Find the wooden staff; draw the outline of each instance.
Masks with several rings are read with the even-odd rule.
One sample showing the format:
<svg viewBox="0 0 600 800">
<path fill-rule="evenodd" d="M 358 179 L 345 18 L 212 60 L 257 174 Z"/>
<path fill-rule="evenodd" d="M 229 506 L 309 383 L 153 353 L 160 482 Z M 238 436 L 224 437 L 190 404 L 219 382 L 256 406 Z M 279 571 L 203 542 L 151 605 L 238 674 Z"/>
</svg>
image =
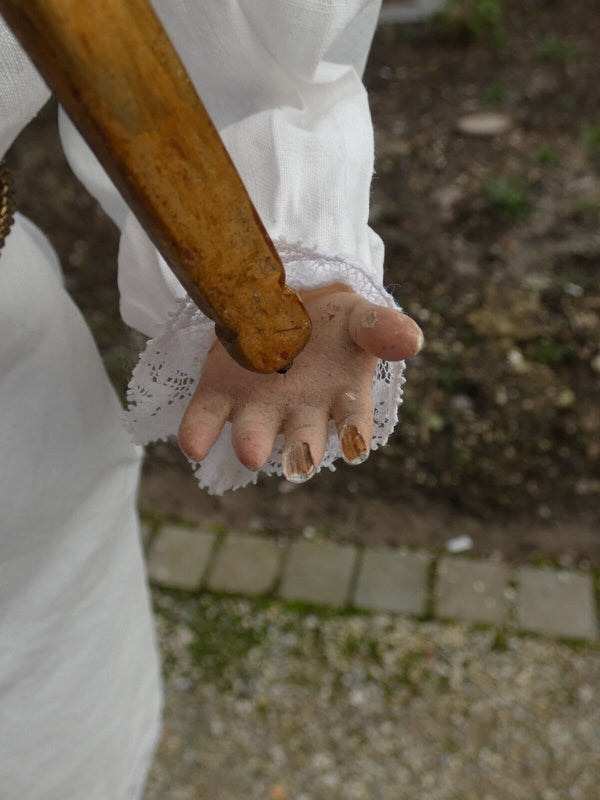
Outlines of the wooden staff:
<svg viewBox="0 0 600 800">
<path fill-rule="evenodd" d="M 148 0 L 0 0 L 0 12 L 93 150 L 154 243 L 194 301 L 216 324 L 217 335 L 229 352 L 241 365 L 258 372 L 284 371 L 309 338 L 311 322 L 296 293 L 285 285 L 284 268 L 216 131 Z"/>
</svg>

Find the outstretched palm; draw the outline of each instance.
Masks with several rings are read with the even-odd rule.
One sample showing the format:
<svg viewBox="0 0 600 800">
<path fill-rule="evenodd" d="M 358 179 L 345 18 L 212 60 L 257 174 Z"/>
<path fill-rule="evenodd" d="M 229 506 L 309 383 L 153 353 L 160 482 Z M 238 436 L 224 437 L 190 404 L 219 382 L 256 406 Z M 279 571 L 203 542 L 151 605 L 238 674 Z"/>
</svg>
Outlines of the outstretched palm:
<svg viewBox="0 0 600 800">
<path fill-rule="evenodd" d="M 182 421 L 179 432 L 180 447 L 187 456 L 196 461 L 204 459 L 217 439 L 226 421 L 232 422 L 232 442 L 239 460 L 249 469 L 258 470 L 271 453 L 276 436 L 283 432 L 285 440 L 282 462 L 284 476 L 294 482 L 303 482 L 313 475 L 324 455 L 329 420 L 333 419 L 337 428 L 343 457 L 350 464 L 360 463 L 368 457 L 373 426 L 371 387 L 378 359 L 397 361 L 415 356 L 422 343 L 422 335 L 416 323 L 400 312 L 370 303 L 344 286 L 335 285 L 303 293 L 302 298 L 312 320 L 313 330 L 310 341 L 286 374 L 263 375 L 250 372 L 236 364 L 217 341 L 208 357 L 199 383 Z"/>
</svg>

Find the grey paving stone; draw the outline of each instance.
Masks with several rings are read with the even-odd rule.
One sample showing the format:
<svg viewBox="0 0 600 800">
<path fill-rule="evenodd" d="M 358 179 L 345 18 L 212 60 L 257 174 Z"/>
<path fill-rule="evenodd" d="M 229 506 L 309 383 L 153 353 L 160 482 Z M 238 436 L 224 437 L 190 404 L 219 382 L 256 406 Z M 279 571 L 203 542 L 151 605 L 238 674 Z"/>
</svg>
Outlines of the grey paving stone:
<svg viewBox="0 0 600 800">
<path fill-rule="evenodd" d="M 150 579 L 157 584 L 171 588 L 194 590 L 199 588 L 206 570 L 216 538 L 215 534 L 202 531 L 192 531 L 176 526 L 165 526 L 154 540 L 148 553 L 148 571 Z"/>
<path fill-rule="evenodd" d="M 432 557 L 423 553 L 410 553 L 386 549 L 368 549 L 363 554 L 353 601 L 356 606 L 367 609 L 414 614 L 423 614 L 426 608 L 428 585 L 428 572 Z"/>
<path fill-rule="evenodd" d="M 462 558 L 446 557 L 439 562 L 435 584 L 436 615 L 440 617 L 500 625 L 506 622 L 510 603 L 507 598 L 507 585 L 510 575 L 509 569 L 505 565 L 484 561 L 476 561 Z"/>
<path fill-rule="evenodd" d="M 594 598 L 592 576 L 571 571 L 543 568 L 521 567 L 518 571 L 519 585 L 517 595 L 517 626 L 523 630 L 573 638 L 594 639 L 598 636 L 598 626 Z"/>
<path fill-rule="evenodd" d="M 352 545 L 340 545 L 329 542 L 298 540 L 291 545 L 288 552 L 279 593 L 282 598 L 339 607 L 347 603 L 357 552 Z"/>
<path fill-rule="evenodd" d="M 378 20 L 378 25 L 399 24 L 411 24 L 424 22 L 443 9 L 447 0 L 401 0 L 401 2 L 389 2 L 383 5 Z"/>
<path fill-rule="evenodd" d="M 251 595 L 262 595 L 272 590 L 280 570 L 282 551 L 275 541 L 260 537 L 250 535 L 228 534 L 222 542 L 208 576 L 207 587 L 212 591 Z"/>
</svg>

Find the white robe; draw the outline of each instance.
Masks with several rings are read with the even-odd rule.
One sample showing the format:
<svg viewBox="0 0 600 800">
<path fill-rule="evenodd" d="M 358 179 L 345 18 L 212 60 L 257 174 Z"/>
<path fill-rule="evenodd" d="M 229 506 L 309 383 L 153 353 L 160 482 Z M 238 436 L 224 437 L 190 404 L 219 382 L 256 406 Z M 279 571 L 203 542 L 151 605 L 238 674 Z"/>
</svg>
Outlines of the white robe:
<svg viewBox="0 0 600 800">
<path fill-rule="evenodd" d="M 40 231 L 19 215 L 0 255 L 0 797 L 4 800 L 127 800 L 139 797 L 159 730 L 160 682 L 135 512 L 139 454 L 121 427 L 121 411 L 83 321 L 63 289 L 57 260 Z M 379 0 L 155 0 L 154 4 L 214 120 L 273 239 L 355 259 L 356 286 L 381 287 L 383 250 L 367 223 L 373 147 L 367 99 L 360 79 L 378 13 Z M 69 121 L 61 117 L 61 135 L 72 166 L 122 230 L 119 272 L 124 320 L 153 337 L 173 312 L 184 294 Z M 47 97 L 47 91 L 0 18 L 0 158 Z M 304 286 L 324 281 L 318 259 L 301 256 L 295 267 Z M 214 470 L 236 470 L 228 456 Z M 235 476 L 222 476 L 223 487 L 241 483 Z"/>
</svg>

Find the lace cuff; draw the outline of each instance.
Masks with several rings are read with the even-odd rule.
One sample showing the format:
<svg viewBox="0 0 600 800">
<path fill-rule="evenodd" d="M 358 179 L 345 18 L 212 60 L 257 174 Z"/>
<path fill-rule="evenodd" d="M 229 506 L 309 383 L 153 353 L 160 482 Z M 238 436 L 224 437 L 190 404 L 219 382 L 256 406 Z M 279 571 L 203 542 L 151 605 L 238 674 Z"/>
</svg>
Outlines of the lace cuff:
<svg viewBox="0 0 600 800">
<path fill-rule="evenodd" d="M 215 339 L 213 322 L 201 313 L 190 299 L 183 299 L 155 338 L 149 340 L 132 375 L 129 387 L 125 425 L 136 444 L 144 444 L 176 435 L 184 412 L 197 384 L 207 355 Z M 345 256 L 327 256 L 276 241 L 277 248 L 286 269 L 286 282 L 298 291 L 316 288 L 338 282 L 344 283 L 372 302 L 394 308 L 396 304 L 386 291 L 372 283 L 358 262 Z M 210 494 L 218 494 L 256 482 L 258 474 L 247 469 L 238 461 L 231 443 L 231 424 L 227 423 L 209 455 L 200 464 L 191 462 L 201 488 L 207 488 Z M 404 362 L 388 362 L 379 360 L 372 388 L 374 419 L 373 450 L 386 443 L 397 421 L 397 410 L 402 398 Z M 334 424 L 330 422 L 326 451 L 320 468 L 327 467 L 334 470 L 334 463 L 341 455 Z M 269 475 L 282 475 L 281 456 L 284 438 L 281 434 L 276 440 L 274 450 L 261 470 Z"/>
</svg>

